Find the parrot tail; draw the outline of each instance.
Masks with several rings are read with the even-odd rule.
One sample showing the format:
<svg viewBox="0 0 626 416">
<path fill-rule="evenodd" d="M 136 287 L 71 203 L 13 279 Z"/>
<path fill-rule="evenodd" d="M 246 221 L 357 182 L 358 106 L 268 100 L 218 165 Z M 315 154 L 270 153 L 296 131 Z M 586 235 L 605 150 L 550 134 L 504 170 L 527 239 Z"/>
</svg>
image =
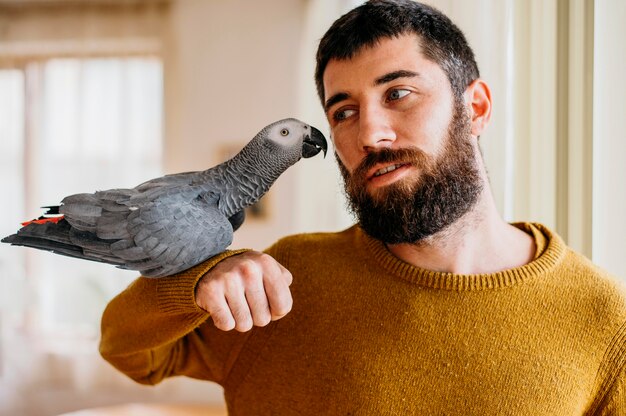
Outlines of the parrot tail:
<svg viewBox="0 0 626 416">
<path fill-rule="evenodd" d="M 54 252 L 54 253 L 78 257 L 82 252 L 81 248 L 72 244 L 69 237 L 70 226 L 62 217 L 53 217 L 51 218 L 42 218 L 23 223 L 23 227 L 17 233 L 4 238 L 1 242 L 21 246 L 30 247 Z"/>
<path fill-rule="evenodd" d="M 52 252 L 56 254 L 98 262 L 102 262 L 119 266 L 124 264 L 118 260 L 106 255 L 95 256 L 86 254 L 84 248 L 77 244 L 81 240 L 85 238 L 87 233 L 81 232 L 72 228 L 68 221 L 61 217 L 48 217 L 26 222 L 24 227 L 20 229 L 17 233 L 3 238 L 1 242 L 13 245 L 34 248 Z M 106 246 L 106 251 L 108 251 L 108 244 L 101 240 L 99 245 Z"/>
</svg>

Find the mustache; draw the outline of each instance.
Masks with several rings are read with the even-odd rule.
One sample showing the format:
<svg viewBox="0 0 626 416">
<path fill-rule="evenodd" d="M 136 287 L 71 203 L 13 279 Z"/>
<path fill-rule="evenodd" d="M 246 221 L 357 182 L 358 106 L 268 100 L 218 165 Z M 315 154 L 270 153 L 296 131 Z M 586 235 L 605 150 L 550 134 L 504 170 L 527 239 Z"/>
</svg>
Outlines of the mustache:
<svg viewBox="0 0 626 416">
<path fill-rule="evenodd" d="M 365 178 L 366 173 L 379 164 L 383 163 L 408 164 L 421 168 L 430 168 L 433 163 L 431 157 L 418 148 L 412 147 L 396 149 L 384 148 L 367 154 L 365 158 L 361 161 L 354 171 L 351 176 L 355 178 Z"/>
</svg>

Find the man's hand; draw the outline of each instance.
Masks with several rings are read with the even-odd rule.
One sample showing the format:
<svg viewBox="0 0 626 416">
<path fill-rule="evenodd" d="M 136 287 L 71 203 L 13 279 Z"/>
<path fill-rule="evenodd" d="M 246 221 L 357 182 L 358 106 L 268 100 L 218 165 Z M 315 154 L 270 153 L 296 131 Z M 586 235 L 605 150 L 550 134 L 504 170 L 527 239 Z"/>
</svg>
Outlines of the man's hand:
<svg viewBox="0 0 626 416">
<path fill-rule="evenodd" d="M 271 321 L 283 318 L 292 308 L 292 299 L 289 287 L 292 282 L 292 274 L 272 257 L 264 253 L 249 251 L 228 258 L 220 262 L 200 279 L 196 287 L 196 304 L 210 314 L 216 327 L 225 331 L 233 329 L 242 332 L 250 330 L 254 326 L 265 326 Z"/>
</svg>

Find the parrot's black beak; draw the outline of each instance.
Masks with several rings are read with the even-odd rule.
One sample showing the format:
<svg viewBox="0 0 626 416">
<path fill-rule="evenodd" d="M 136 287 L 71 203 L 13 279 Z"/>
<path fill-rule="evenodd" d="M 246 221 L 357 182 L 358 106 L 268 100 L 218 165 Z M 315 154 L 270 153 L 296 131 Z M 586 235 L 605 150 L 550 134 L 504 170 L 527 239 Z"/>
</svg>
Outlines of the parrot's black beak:
<svg viewBox="0 0 626 416">
<path fill-rule="evenodd" d="M 302 157 L 307 158 L 313 157 L 323 150 L 325 158 L 327 151 L 327 143 L 326 139 L 322 133 L 317 129 L 311 125 L 311 132 L 309 136 L 305 137 L 302 148 Z"/>
</svg>

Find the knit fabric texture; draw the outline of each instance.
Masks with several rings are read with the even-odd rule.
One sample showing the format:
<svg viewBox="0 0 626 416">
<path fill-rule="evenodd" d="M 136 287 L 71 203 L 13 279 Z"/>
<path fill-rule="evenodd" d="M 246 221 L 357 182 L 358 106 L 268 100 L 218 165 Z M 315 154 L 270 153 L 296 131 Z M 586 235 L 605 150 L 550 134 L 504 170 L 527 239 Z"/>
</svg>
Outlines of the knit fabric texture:
<svg viewBox="0 0 626 416">
<path fill-rule="evenodd" d="M 380 242 L 367 236 L 357 225 L 339 233 L 305 234 L 284 238 L 266 251 L 293 273 L 293 310 L 284 318 L 245 333 L 220 331 L 194 301 L 194 287 L 202 275 L 223 259 L 242 251 L 229 251 L 180 274 L 160 279 L 139 278 L 109 303 L 102 320 L 101 355 L 118 369 L 142 384 L 157 384 L 167 377 L 182 375 L 221 383 L 230 415 L 626 415 L 626 294 L 620 282 L 566 246 L 560 237 L 540 224 L 521 223 L 515 225 L 534 236 L 537 247 L 536 259 L 521 267 L 491 274 L 461 275 L 423 270 L 399 260 Z"/>
</svg>

